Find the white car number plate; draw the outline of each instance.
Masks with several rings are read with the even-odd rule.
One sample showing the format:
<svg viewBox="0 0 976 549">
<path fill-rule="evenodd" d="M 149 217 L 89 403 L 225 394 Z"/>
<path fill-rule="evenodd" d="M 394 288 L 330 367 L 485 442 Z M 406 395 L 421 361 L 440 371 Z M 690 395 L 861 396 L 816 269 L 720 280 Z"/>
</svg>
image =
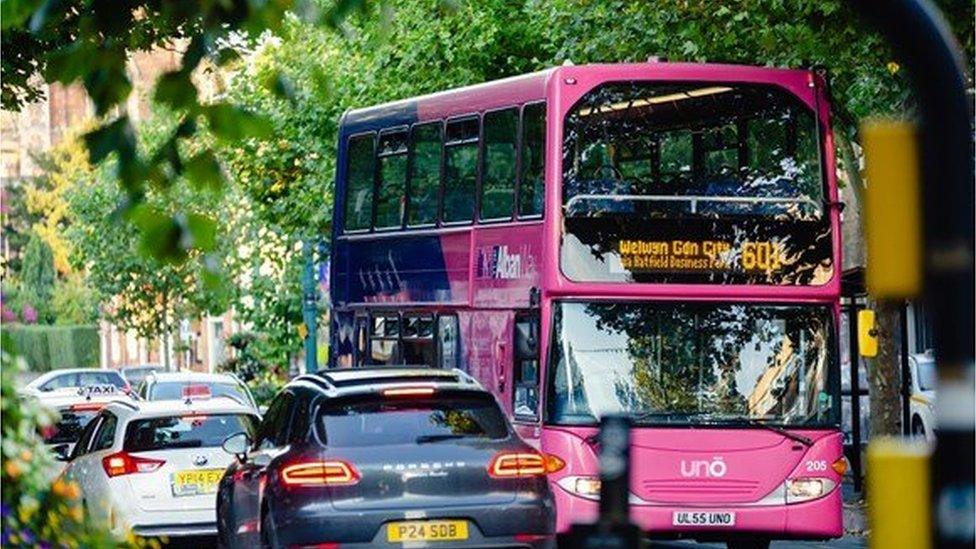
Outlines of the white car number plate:
<svg viewBox="0 0 976 549">
<path fill-rule="evenodd" d="M 672 525 L 677 526 L 725 527 L 730 527 L 735 525 L 735 513 L 731 512 L 691 511 L 674 511 L 672 518 Z"/>
</svg>

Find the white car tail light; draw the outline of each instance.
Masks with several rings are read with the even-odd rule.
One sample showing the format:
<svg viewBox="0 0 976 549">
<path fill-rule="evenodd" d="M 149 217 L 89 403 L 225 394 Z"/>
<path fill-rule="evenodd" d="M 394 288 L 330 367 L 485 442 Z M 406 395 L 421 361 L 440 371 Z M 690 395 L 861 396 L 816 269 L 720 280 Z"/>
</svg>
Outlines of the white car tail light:
<svg viewBox="0 0 976 549">
<path fill-rule="evenodd" d="M 102 460 L 103 467 L 108 477 L 113 477 L 127 474 L 144 473 L 153 472 L 160 468 L 165 462 L 165 460 L 146 458 L 131 455 L 125 452 L 120 452 L 106 456 Z"/>
</svg>

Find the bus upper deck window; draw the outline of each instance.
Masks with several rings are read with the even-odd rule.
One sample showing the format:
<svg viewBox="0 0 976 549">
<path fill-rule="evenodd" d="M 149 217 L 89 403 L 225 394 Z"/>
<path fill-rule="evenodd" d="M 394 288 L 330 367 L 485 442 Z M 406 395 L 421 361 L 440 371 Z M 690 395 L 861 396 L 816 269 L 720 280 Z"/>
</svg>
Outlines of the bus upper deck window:
<svg viewBox="0 0 976 549">
<path fill-rule="evenodd" d="M 368 229 L 371 223 L 373 199 L 374 165 L 374 138 L 372 134 L 350 137 L 348 144 L 346 180 L 345 211 L 345 230 L 357 230 Z"/>
<path fill-rule="evenodd" d="M 442 125 L 440 121 L 414 126 L 410 135 L 411 165 L 410 172 L 407 223 L 410 227 L 436 223 L 438 202 L 438 189 L 440 182 L 442 146 L 441 129 Z"/>
<path fill-rule="evenodd" d="M 382 228 L 400 227 L 402 223 L 407 167 L 407 131 L 397 131 L 397 132 L 381 134 L 379 141 L 378 159 L 379 163 L 379 177 L 378 194 L 375 201 L 376 215 L 375 228 Z"/>
<path fill-rule="evenodd" d="M 544 103 L 537 103 L 524 106 L 523 110 L 519 192 L 518 207 L 520 217 L 540 216 L 543 212 L 544 183 L 545 141 L 545 130 L 546 108 Z"/>
<path fill-rule="evenodd" d="M 477 176 L 478 145 L 479 135 L 479 120 L 476 116 L 448 122 L 446 128 L 445 163 L 442 218 L 444 222 L 469 222 L 473 219 Z"/>
<path fill-rule="evenodd" d="M 501 111 L 488 112 L 484 118 L 484 148 L 482 173 L 481 210 L 480 219 L 506 219 L 512 217 L 514 206 L 514 191 L 516 175 L 516 148 L 518 116 L 515 108 Z"/>
</svg>

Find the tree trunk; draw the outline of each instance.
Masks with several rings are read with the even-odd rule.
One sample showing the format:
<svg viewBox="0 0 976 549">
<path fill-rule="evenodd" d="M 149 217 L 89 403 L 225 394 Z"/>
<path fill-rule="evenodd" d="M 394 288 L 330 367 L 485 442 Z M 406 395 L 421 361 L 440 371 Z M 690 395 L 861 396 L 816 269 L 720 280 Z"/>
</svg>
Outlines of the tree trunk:
<svg viewBox="0 0 976 549">
<path fill-rule="evenodd" d="M 901 364 L 898 334 L 901 328 L 901 303 L 897 301 L 881 300 L 874 303 L 878 336 L 878 356 L 868 361 L 870 404 L 870 433 L 872 437 L 884 435 L 900 435 L 902 431 L 901 402 Z"/>
<path fill-rule="evenodd" d="M 901 434 L 901 361 L 898 335 L 901 329 L 901 303 L 896 301 L 872 301 L 868 304 L 876 311 L 876 322 L 878 334 L 878 354 L 875 358 L 867 360 L 870 401 L 870 436 Z M 865 183 L 859 170 L 859 160 L 850 138 L 841 131 L 838 135 L 837 143 L 846 173 L 855 195 L 858 209 L 862 208 Z"/>
</svg>

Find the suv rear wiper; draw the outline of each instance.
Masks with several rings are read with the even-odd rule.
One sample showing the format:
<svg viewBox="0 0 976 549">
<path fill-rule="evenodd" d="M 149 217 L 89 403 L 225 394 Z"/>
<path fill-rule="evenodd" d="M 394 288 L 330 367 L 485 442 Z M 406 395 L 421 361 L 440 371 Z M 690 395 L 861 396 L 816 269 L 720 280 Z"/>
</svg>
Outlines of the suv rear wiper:
<svg viewBox="0 0 976 549">
<path fill-rule="evenodd" d="M 465 438 L 469 435 L 459 434 L 432 434 L 430 435 L 422 435 L 415 438 L 415 443 L 420 444 L 436 442 L 447 440 L 452 440 Z"/>
<path fill-rule="evenodd" d="M 743 418 L 748 425 L 763 428 L 777 433 L 787 438 L 801 443 L 808 447 L 813 446 L 813 440 L 805 436 L 792 433 L 783 428 L 765 423 L 764 421 L 752 418 Z"/>
</svg>

